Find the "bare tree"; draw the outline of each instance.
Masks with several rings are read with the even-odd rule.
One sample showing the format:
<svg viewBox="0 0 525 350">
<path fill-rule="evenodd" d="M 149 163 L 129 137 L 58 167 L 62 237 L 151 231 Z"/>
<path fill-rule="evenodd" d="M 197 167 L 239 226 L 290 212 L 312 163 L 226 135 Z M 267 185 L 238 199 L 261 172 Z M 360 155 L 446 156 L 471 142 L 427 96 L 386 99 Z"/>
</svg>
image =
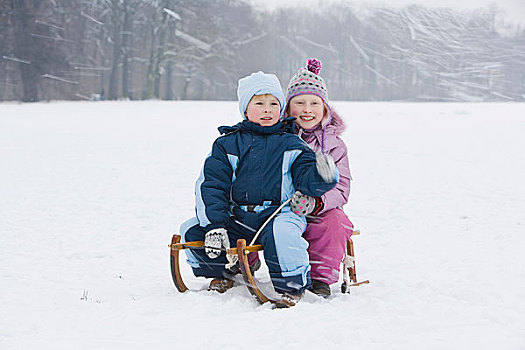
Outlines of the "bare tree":
<svg viewBox="0 0 525 350">
<path fill-rule="evenodd" d="M 308 57 L 319 57 L 323 63 L 322 75 L 327 81 L 332 99 L 368 100 L 453 101 L 525 101 L 524 30 L 518 28 L 512 33 L 503 35 L 497 30 L 497 7 L 462 13 L 450 9 L 413 6 L 398 9 L 376 8 L 365 17 L 359 17 L 350 3 L 333 3 L 313 9 L 302 7 L 290 7 L 268 12 L 254 9 L 243 0 L 6 0 L 0 2 L 0 100 L 15 99 L 34 101 L 42 98 L 81 99 L 95 99 L 99 98 L 234 99 L 237 79 L 254 71 L 261 70 L 277 74 L 284 86 Z"/>
<path fill-rule="evenodd" d="M 56 14 L 54 4 L 47 1 L 15 0 L 11 0 L 11 20 L 14 30 L 13 50 L 14 58 L 19 64 L 22 87 L 22 101 L 29 102 L 39 101 L 39 88 L 44 78 L 69 84 L 74 83 L 55 75 L 69 68 L 69 63 L 64 52 L 68 49 L 63 47 L 70 42 L 62 35 L 63 28 Z"/>
</svg>

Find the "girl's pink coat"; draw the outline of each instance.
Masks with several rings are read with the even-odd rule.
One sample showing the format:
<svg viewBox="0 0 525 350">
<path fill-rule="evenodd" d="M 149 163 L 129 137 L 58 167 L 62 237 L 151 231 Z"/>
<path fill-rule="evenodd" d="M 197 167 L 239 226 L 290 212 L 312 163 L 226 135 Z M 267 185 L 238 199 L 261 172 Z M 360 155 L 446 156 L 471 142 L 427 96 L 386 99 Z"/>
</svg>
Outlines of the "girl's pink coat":
<svg viewBox="0 0 525 350">
<path fill-rule="evenodd" d="M 324 207 L 321 213 L 338 207 L 340 208 L 348 202 L 350 191 L 351 176 L 350 171 L 346 145 L 338 136 L 344 131 L 345 127 L 343 122 L 336 112 L 332 110 L 332 116 L 324 127 L 324 148 L 323 145 L 323 126 L 320 124 L 312 130 L 308 131 L 300 130 L 298 135 L 316 152 L 322 151 L 326 154 L 330 154 L 333 158 L 338 169 L 340 177 L 338 184 L 331 190 L 326 193 L 321 197 L 324 204 Z"/>
<path fill-rule="evenodd" d="M 344 122 L 332 109 L 330 118 L 324 121 L 311 131 L 300 130 L 298 134 L 315 152 L 321 151 L 330 154 L 334 159 L 340 175 L 339 183 L 331 190 L 322 196 L 324 207 L 315 220 L 310 220 L 303 236 L 309 243 L 308 249 L 311 267 L 311 278 L 330 284 L 337 282 L 339 277 L 339 269 L 346 247 L 346 243 L 353 233 L 353 225 L 341 208 L 348 202 L 351 178 L 346 144 L 338 137 L 344 130 Z"/>
</svg>

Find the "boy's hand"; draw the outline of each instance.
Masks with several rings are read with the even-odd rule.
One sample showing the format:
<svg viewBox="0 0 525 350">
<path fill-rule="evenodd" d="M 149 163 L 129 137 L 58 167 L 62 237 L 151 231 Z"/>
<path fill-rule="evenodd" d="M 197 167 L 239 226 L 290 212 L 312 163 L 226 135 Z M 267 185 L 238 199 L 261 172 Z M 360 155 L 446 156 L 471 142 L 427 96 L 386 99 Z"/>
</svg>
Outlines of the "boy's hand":
<svg viewBox="0 0 525 350">
<path fill-rule="evenodd" d="M 220 254 L 222 250 L 230 248 L 230 245 L 228 237 L 227 230 L 223 228 L 219 228 L 210 230 L 206 233 L 204 238 L 205 252 L 209 258 L 213 259 L 217 258 Z"/>
<path fill-rule="evenodd" d="M 305 216 L 311 214 L 315 215 L 322 209 L 323 205 L 320 197 L 313 197 L 306 195 L 302 194 L 300 191 L 296 191 L 293 196 L 290 205 L 291 208 L 294 213 L 300 216 Z"/>
<path fill-rule="evenodd" d="M 337 177 L 338 172 L 334 161 L 332 157 L 328 154 L 325 155 L 320 152 L 316 153 L 316 163 L 317 169 L 319 173 L 325 182 L 329 183 L 334 181 Z"/>
</svg>

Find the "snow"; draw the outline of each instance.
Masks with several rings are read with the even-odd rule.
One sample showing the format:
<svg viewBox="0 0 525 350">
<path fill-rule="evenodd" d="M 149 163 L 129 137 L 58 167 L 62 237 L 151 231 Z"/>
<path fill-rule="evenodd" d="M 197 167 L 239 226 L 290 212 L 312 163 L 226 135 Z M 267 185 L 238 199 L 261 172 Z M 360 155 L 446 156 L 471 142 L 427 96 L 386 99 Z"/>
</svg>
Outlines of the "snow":
<svg viewBox="0 0 525 350">
<path fill-rule="evenodd" d="M 45 74 L 41 76 L 44 78 L 48 78 L 50 79 L 59 81 L 71 84 L 78 84 L 79 82 L 69 80 L 49 74 Z"/>
<path fill-rule="evenodd" d="M 81 10 L 80 15 L 90 20 L 95 23 L 100 25 L 104 25 L 104 23 L 99 21 L 92 17 L 82 11 Z"/>
<path fill-rule="evenodd" d="M 184 40 L 202 50 L 209 52 L 211 49 L 211 45 L 208 44 L 190 35 L 179 30 L 174 31 L 175 35 L 175 36 L 179 37 Z"/>
<path fill-rule="evenodd" d="M 163 11 L 167 13 L 169 15 L 177 20 L 181 20 L 181 17 L 178 15 L 179 14 L 167 8 L 164 8 Z"/>
<path fill-rule="evenodd" d="M 31 62 L 26 60 L 21 59 L 16 57 L 2 56 L 2 58 L 6 60 L 15 62 L 20 63 L 27 64 L 31 64 Z"/>
<path fill-rule="evenodd" d="M 235 102 L 65 102 L 26 104 L 0 104 L 0 213 L 0 310 L 0 349 L 189 349 L 245 347 L 252 349 L 351 349 L 523 349 L 525 345 L 525 255 L 525 160 L 525 103 L 453 104 L 364 103 L 336 102 L 335 107 L 348 123 L 344 138 L 349 148 L 354 183 L 346 211 L 363 234 L 354 238 L 359 279 L 370 279 L 371 283 L 352 289 L 352 295 L 339 294 L 339 284 L 332 286 L 333 296 L 326 301 L 310 293 L 293 309 L 274 310 L 268 305 L 259 306 L 241 284 L 222 295 L 205 291 L 208 281 L 193 277 L 187 265 L 183 264 L 183 277 L 192 291 L 182 294 L 175 289 L 170 277 L 168 245 L 179 224 L 193 215 L 193 185 L 220 125 L 239 121 Z M 263 269 L 255 275 L 268 288 L 268 276 Z"/>
</svg>

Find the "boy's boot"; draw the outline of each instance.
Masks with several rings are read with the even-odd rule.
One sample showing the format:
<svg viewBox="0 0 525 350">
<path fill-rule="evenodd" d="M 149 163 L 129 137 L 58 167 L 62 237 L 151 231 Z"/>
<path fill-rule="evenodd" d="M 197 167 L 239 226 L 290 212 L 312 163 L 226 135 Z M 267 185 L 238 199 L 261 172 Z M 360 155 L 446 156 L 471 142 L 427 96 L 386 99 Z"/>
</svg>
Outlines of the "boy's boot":
<svg viewBox="0 0 525 350">
<path fill-rule="evenodd" d="M 214 278 L 210 283 L 208 290 L 212 291 L 216 291 L 220 293 L 224 293 L 225 292 L 229 289 L 233 287 L 234 283 L 234 281 L 230 279 L 222 278 Z"/>
<path fill-rule="evenodd" d="M 303 297 L 304 293 L 303 291 L 302 293 L 294 295 L 286 293 L 281 294 L 281 299 L 276 302 L 275 305 L 276 308 L 287 308 L 295 306 L 301 299 Z"/>
</svg>

